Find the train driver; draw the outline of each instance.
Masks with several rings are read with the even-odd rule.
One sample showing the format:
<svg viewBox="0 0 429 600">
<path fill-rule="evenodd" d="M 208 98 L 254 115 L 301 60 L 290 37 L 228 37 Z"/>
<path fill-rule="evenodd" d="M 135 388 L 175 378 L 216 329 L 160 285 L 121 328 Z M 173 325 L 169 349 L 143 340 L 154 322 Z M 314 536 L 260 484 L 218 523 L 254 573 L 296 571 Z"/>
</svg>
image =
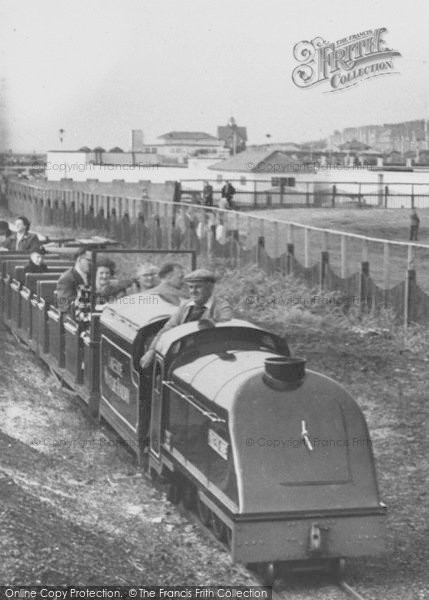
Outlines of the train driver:
<svg viewBox="0 0 429 600">
<path fill-rule="evenodd" d="M 190 300 L 184 301 L 175 313 L 170 318 L 155 338 L 147 351 L 140 360 L 140 365 L 143 369 L 149 367 L 153 360 L 155 353 L 155 346 L 160 335 L 174 327 L 187 322 L 203 320 L 213 322 L 211 323 L 227 321 L 232 318 L 232 310 L 229 303 L 216 297 L 214 293 L 216 278 L 214 273 L 206 269 L 197 269 L 185 277 L 185 282 L 188 284 L 190 293 Z"/>
</svg>

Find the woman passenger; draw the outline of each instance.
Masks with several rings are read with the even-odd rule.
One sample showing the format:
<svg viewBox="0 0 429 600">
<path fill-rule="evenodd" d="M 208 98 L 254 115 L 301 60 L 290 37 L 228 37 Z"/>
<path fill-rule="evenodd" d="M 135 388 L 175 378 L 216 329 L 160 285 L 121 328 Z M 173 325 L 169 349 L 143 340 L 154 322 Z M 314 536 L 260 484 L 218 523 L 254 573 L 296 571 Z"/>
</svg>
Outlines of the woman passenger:
<svg viewBox="0 0 429 600">
<path fill-rule="evenodd" d="M 24 216 L 19 216 L 15 222 L 15 232 L 4 242 L 3 246 L 10 251 L 23 251 L 32 252 L 39 249 L 40 245 L 39 239 L 37 235 L 29 232 L 30 226 L 30 221 Z"/>
</svg>

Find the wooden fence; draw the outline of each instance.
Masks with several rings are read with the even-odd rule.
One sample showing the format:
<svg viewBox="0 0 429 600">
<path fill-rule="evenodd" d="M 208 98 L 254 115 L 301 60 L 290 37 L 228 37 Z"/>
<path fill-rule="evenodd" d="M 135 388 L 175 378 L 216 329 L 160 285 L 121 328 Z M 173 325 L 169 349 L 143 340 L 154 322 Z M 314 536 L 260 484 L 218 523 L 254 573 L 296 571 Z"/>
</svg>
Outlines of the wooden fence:
<svg viewBox="0 0 429 600">
<path fill-rule="evenodd" d="M 429 316 L 429 245 L 384 240 L 250 215 L 237 212 L 158 200 L 93 194 L 71 190 L 57 190 L 47 193 L 45 189 L 25 182 L 11 181 L 8 190 L 8 206 L 11 212 L 28 216 L 34 225 L 66 227 L 89 230 L 118 239 L 128 247 L 163 249 L 194 249 L 205 259 L 224 258 L 233 266 L 257 265 L 269 274 L 276 272 L 302 277 L 314 289 L 340 290 L 343 303 L 347 306 L 358 305 L 362 311 L 376 311 L 381 308 L 392 308 L 398 319 L 406 324 L 413 322 L 426 323 Z"/>
</svg>

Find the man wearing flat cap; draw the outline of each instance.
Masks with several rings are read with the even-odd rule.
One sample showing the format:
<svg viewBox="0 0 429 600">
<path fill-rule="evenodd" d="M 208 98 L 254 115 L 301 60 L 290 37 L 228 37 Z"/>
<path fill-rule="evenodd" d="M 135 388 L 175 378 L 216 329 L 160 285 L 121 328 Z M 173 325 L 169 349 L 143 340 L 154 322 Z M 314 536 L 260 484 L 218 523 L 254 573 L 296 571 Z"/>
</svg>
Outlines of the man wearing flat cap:
<svg viewBox="0 0 429 600">
<path fill-rule="evenodd" d="M 206 269 L 197 269 L 185 277 L 185 280 L 188 285 L 190 293 L 190 300 L 185 301 L 170 318 L 153 341 L 150 347 L 140 360 L 140 364 L 141 368 L 147 368 L 151 363 L 154 357 L 156 344 L 160 335 L 174 327 L 187 322 L 203 320 L 214 323 L 227 321 L 232 318 L 232 310 L 228 302 L 215 297 L 213 294 L 216 278 L 214 273 Z"/>
</svg>

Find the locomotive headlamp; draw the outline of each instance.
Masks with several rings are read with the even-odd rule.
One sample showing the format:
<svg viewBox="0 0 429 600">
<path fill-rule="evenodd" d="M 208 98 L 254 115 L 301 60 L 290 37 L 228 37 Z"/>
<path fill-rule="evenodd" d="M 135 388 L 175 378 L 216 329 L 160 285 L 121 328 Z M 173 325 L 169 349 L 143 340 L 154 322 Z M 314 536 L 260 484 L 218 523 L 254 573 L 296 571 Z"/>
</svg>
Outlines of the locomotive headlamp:
<svg viewBox="0 0 429 600">
<path fill-rule="evenodd" d="M 269 385 L 277 389 L 288 389 L 292 387 L 295 388 L 301 384 L 305 376 L 305 368 L 306 360 L 300 357 L 290 357 L 283 356 L 279 357 L 272 357 L 265 359 L 265 366 L 264 381 Z"/>
</svg>

